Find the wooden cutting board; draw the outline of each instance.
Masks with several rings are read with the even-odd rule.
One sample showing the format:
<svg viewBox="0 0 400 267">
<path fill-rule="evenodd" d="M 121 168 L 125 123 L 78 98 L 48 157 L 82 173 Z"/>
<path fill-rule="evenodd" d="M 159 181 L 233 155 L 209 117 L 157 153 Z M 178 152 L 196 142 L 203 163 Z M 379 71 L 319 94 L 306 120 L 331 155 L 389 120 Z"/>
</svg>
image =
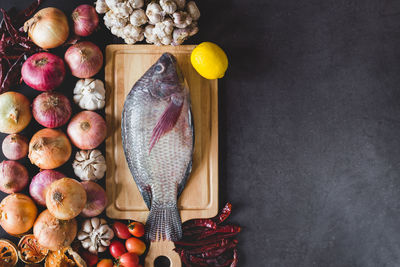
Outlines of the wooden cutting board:
<svg viewBox="0 0 400 267">
<path fill-rule="evenodd" d="M 139 221 L 145 223 L 148 215 L 148 210 L 128 168 L 123 150 L 121 136 L 121 115 L 125 99 L 134 84 L 161 55 L 166 52 L 172 53 L 176 58 L 190 89 L 195 131 L 195 144 L 192 173 L 178 202 L 181 216 L 183 222 L 195 218 L 207 218 L 215 216 L 218 211 L 218 93 L 217 80 L 208 80 L 203 78 L 195 71 L 190 62 L 190 54 L 195 46 L 190 45 L 178 46 L 128 45 L 108 45 L 106 49 L 105 82 L 107 94 L 106 119 L 109 132 L 106 142 L 106 157 L 107 163 L 106 186 L 108 201 L 106 212 L 108 217 L 118 219 L 127 219 Z M 154 259 L 161 255 L 166 256 L 171 260 L 171 266 L 181 266 L 179 255 L 172 251 L 173 247 L 173 242 L 157 242 L 151 244 L 146 260 L 146 267 L 153 266 Z"/>
</svg>

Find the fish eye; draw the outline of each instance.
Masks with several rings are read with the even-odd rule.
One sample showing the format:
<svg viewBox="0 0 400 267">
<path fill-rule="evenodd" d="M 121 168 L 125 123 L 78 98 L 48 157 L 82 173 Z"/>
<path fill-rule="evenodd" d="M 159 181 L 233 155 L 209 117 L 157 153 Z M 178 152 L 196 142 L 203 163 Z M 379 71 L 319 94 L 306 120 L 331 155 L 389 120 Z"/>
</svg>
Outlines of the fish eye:
<svg viewBox="0 0 400 267">
<path fill-rule="evenodd" d="M 159 65 L 158 63 L 155 67 L 155 71 L 158 73 L 162 73 L 164 70 L 165 69 L 163 65 L 159 63 Z"/>
</svg>

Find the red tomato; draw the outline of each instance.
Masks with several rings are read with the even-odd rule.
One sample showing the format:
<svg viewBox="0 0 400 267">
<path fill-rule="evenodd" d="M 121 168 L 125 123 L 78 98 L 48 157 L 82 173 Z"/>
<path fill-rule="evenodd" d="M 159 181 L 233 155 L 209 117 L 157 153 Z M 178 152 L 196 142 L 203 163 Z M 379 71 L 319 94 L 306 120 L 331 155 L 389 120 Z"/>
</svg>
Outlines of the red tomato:
<svg viewBox="0 0 400 267">
<path fill-rule="evenodd" d="M 127 252 L 126 251 L 124 244 L 120 241 L 116 240 L 113 240 L 110 245 L 109 248 L 110 254 L 115 258 L 117 258 L 123 254 Z"/>
<path fill-rule="evenodd" d="M 119 263 L 124 267 L 137 267 L 139 263 L 139 259 L 137 255 L 134 253 L 126 252 L 128 253 L 123 254 L 119 259 Z"/>
<path fill-rule="evenodd" d="M 97 267 L 113 267 L 113 261 L 110 259 L 102 259 L 97 265 Z"/>
<path fill-rule="evenodd" d="M 85 251 L 82 252 L 81 255 L 84 260 L 89 267 L 95 266 L 98 261 L 99 260 L 97 255 L 91 253 L 85 250 Z"/>
<path fill-rule="evenodd" d="M 141 255 L 145 252 L 146 248 L 146 246 L 144 242 L 137 238 L 133 237 L 132 237 L 128 239 L 127 238 L 125 245 L 128 252 L 134 253 L 140 256 Z"/>
<path fill-rule="evenodd" d="M 142 223 L 138 222 L 133 222 L 128 225 L 128 229 L 131 234 L 136 237 L 141 237 L 143 236 L 145 232 L 144 225 Z"/>
<path fill-rule="evenodd" d="M 112 227 L 116 236 L 121 239 L 127 239 L 131 237 L 131 235 L 128 229 L 128 226 L 121 222 L 117 221 L 115 223 L 114 221 L 113 227 Z"/>
</svg>

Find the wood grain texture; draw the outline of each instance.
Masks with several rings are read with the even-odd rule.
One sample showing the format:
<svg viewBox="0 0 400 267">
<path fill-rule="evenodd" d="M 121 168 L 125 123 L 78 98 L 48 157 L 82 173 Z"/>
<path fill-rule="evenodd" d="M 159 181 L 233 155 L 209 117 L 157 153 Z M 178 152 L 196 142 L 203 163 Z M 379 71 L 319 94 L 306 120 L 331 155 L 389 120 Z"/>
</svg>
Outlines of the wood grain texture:
<svg viewBox="0 0 400 267">
<path fill-rule="evenodd" d="M 195 131 L 195 144 L 192 173 L 178 202 L 181 216 L 183 222 L 195 218 L 206 218 L 215 216 L 218 211 L 218 95 L 217 80 L 208 80 L 201 77 L 193 68 L 190 62 L 190 54 L 195 46 L 189 45 L 175 47 L 169 46 L 160 47 L 149 45 L 109 45 L 106 49 L 105 83 L 107 92 L 106 119 L 109 132 L 106 142 L 106 158 L 107 162 L 106 189 L 109 202 L 106 211 L 108 217 L 118 219 L 130 219 L 145 223 L 148 215 L 148 210 L 139 192 L 127 165 L 122 145 L 120 123 L 121 125 L 121 115 L 125 98 L 134 84 L 157 59 L 165 52 L 171 52 L 176 58 L 190 89 Z M 146 262 L 147 267 L 151 257 L 152 261 L 159 255 L 167 255 L 175 266 L 180 266 L 179 258 L 176 253 L 172 252 L 173 244 L 169 242 L 161 242 L 164 244 L 152 244 Z"/>
</svg>

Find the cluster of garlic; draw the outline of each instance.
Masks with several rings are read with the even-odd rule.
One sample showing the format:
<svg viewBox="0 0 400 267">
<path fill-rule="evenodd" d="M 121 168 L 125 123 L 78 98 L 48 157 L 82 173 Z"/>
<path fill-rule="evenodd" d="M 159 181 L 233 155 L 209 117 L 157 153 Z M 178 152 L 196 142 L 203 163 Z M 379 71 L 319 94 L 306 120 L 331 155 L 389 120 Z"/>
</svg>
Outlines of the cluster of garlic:
<svg viewBox="0 0 400 267">
<path fill-rule="evenodd" d="M 159 45 L 180 45 L 189 37 L 194 35 L 199 31 L 197 23 L 200 16 L 200 12 L 194 0 L 186 3 L 186 0 L 161 0 L 153 1 L 146 5 L 143 0 L 97 0 L 96 5 L 96 11 L 100 14 L 104 14 L 104 22 L 107 28 L 115 35 L 124 39 L 127 44 L 132 44 L 141 41 L 145 38 L 147 43 Z"/>
</svg>

